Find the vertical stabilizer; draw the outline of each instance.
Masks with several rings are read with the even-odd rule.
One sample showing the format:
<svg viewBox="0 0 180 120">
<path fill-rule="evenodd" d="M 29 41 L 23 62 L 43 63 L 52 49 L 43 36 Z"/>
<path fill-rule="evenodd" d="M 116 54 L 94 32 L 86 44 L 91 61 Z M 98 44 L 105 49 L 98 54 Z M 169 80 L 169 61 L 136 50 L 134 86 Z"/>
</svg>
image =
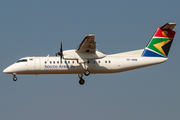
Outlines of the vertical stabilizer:
<svg viewBox="0 0 180 120">
<path fill-rule="evenodd" d="M 142 54 L 143 57 L 167 57 L 174 37 L 176 32 L 174 31 L 173 30 L 173 29 L 176 25 L 178 23 L 167 23 L 163 26 L 158 28 L 157 29 L 155 33 L 148 44 L 144 50 Z"/>
</svg>

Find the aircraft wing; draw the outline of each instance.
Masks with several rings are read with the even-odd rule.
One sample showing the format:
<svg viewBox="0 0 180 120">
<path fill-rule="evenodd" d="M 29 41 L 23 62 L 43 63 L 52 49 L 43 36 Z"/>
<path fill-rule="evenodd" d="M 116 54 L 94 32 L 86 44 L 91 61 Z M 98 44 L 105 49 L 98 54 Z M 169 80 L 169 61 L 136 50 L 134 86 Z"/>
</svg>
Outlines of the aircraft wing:
<svg viewBox="0 0 180 120">
<path fill-rule="evenodd" d="M 84 39 L 81 43 L 76 50 L 76 52 L 86 53 L 90 52 L 88 53 L 95 53 L 96 51 L 96 42 L 94 41 L 95 35 L 86 35 Z"/>
</svg>

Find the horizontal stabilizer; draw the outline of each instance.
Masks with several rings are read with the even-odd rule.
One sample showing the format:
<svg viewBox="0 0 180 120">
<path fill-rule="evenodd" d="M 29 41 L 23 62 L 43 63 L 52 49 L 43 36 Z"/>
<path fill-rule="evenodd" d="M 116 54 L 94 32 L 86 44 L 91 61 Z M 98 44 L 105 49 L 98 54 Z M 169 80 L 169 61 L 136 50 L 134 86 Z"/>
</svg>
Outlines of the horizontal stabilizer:
<svg viewBox="0 0 180 120">
<path fill-rule="evenodd" d="M 178 23 L 166 23 L 165 25 L 160 28 L 163 30 L 173 30 L 173 29 L 176 25 Z"/>
</svg>

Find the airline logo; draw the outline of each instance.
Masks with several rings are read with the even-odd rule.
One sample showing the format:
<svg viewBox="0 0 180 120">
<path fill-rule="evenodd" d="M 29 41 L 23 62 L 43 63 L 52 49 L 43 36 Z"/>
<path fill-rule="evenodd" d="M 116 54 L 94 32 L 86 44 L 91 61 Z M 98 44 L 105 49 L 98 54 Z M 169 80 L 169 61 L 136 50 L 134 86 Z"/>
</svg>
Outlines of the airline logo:
<svg viewBox="0 0 180 120">
<path fill-rule="evenodd" d="M 170 30 L 161 30 L 160 26 L 155 33 L 151 40 L 145 49 L 142 55 L 142 56 L 155 57 L 167 57 L 168 55 L 169 50 L 171 46 L 175 33 L 174 31 Z"/>
</svg>

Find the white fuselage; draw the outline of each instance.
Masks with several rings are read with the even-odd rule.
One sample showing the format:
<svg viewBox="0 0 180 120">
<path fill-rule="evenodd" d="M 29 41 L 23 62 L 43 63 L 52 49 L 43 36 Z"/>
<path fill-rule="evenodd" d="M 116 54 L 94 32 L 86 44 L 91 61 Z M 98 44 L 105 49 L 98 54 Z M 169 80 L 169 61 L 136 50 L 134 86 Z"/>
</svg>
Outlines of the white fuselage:
<svg viewBox="0 0 180 120">
<path fill-rule="evenodd" d="M 107 56 L 101 59 L 89 60 L 88 61 L 88 70 L 89 70 L 91 74 L 101 74 L 114 73 L 126 71 L 134 69 L 136 69 L 152 65 L 159 64 L 164 62 L 168 59 L 167 58 L 159 57 L 141 57 L 141 55 L 143 51 L 143 50 L 144 49 L 138 50 L 127 52 L 109 55 L 105 55 Z M 9 74 L 82 74 L 84 73 L 84 69 L 81 63 L 80 65 L 77 60 L 66 60 L 62 59 L 62 64 L 59 57 L 25 57 L 20 59 L 21 60 L 26 60 L 28 61 L 17 62 L 6 68 L 3 72 Z"/>
</svg>

